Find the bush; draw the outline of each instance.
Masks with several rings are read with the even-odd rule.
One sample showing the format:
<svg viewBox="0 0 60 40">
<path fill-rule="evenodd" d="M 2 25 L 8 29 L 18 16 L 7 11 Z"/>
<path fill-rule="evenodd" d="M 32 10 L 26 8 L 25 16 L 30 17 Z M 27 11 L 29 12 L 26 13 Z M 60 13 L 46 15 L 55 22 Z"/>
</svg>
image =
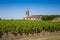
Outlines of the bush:
<svg viewBox="0 0 60 40">
<path fill-rule="evenodd" d="M 18 20 L 0 20 L 0 37 L 3 33 L 7 32 L 5 33 L 11 32 L 16 35 L 19 33 L 22 35 L 24 33 L 28 35 L 29 33 L 34 34 L 35 33 L 39 33 L 44 30 L 52 32 L 56 31 L 60 31 L 60 22 L 56 22 L 46 21 L 30 21 L 20 20 L 22 21 Z"/>
</svg>

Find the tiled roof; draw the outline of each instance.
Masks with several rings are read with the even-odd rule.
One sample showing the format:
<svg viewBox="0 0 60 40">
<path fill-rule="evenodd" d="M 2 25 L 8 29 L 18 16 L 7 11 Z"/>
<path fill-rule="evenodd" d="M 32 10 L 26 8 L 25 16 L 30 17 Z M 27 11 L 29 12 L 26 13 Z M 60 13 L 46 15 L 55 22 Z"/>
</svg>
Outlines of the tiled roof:
<svg viewBox="0 0 60 40">
<path fill-rule="evenodd" d="M 41 18 L 43 16 L 41 15 L 32 15 L 27 17 L 25 18 Z"/>
</svg>

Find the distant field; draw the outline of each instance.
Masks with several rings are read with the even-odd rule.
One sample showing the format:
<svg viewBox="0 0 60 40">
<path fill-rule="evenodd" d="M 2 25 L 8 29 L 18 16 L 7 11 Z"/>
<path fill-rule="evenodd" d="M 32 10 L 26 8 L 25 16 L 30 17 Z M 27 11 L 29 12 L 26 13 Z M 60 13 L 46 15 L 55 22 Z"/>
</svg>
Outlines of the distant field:
<svg viewBox="0 0 60 40">
<path fill-rule="evenodd" d="M 22 35 L 24 32 L 27 36 L 30 32 L 30 34 L 39 33 L 44 30 L 47 31 L 52 32 L 56 31 L 60 31 L 60 22 L 56 22 L 48 21 L 32 21 L 28 20 L 30 21 L 24 20 L 0 20 L 0 36 L 4 33 L 12 32 L 13 34 L 17 35 L 18 33 Z"/>
</svg>

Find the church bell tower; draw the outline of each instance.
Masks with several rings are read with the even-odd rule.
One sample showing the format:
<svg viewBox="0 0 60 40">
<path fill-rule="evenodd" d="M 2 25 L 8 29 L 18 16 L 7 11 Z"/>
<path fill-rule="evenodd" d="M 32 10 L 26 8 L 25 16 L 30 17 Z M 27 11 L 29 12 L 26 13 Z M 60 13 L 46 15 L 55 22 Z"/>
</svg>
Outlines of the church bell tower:
<svg viewBox="0 0 60 40">
<path fill-rule="evenodd" d="M 27 7 L 26 12 L 25 18 L 26 17 L 30 16 L 29 15 L 29 11 Z"/>
</svg>

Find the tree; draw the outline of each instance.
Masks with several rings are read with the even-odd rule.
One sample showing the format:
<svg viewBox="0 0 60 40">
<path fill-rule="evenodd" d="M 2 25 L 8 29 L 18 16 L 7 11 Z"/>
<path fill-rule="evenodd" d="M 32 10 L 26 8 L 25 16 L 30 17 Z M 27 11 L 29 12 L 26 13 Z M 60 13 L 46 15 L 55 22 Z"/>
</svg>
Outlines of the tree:
<svg viewBox="0 0 60 40">
<path fill-rule="evenodd" d="M 1 17 L 0 19 L 1 21 Z"/>
<path fill-rule="evenodd" d="M 42 17 L 42 20 L 52 20 L 56 17 L 60 17 L 60 15 L 46 15 Z"/>
<path fill-rule="evenodd" d="M 47 16 L 43 16 L 42 19 L 43 20 L 49 20 L 49 16 L 45 15 Z"/>
</svg>

